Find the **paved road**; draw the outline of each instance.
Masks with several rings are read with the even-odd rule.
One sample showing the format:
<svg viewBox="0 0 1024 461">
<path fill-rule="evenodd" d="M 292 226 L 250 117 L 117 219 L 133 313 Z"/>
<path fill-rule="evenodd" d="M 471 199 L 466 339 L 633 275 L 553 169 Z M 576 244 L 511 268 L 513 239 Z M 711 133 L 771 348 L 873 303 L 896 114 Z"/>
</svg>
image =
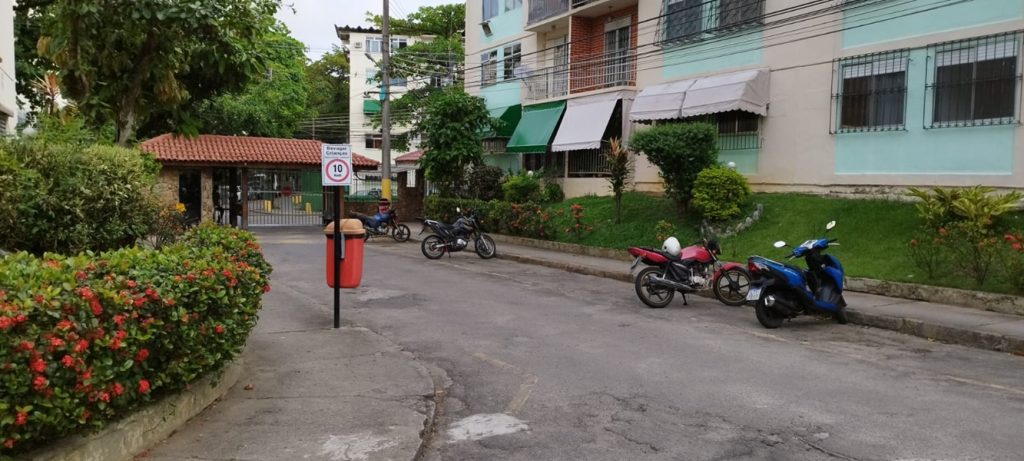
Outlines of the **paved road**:
<svg viewBox="0 0 1024 461">
<path fill-rule="evenodd" d="M 838 324 L 812 318 L 796 321 L 774 332 L 760 328 L 749 308 L 730 308 L 699 297 L 658 310 L 643 308 L 629 284 L 499 260 L 482 261 L 470 252 L 437 261 L 425 260 L 414 243 L 398 244 L 380 241 L 369 243 L 364 287 L 344 294 L 344 320 L 380 332 L 437 369 L 438 379 L 450 381 L 438 427 L 423 458 L 434 460 L 514 459 L 659 460 L 807 460 L 830 459 L 883 460 L 1020 460 L 1024 451 L 1024 358 L 936 343 L 887 331 Z M 329 323 L 329 290 L 322 285 L 323 240 L 317 233 L 275 230 L 260 232 L 275 269 L 275 289 L 305 293 Z"/>
</svg>

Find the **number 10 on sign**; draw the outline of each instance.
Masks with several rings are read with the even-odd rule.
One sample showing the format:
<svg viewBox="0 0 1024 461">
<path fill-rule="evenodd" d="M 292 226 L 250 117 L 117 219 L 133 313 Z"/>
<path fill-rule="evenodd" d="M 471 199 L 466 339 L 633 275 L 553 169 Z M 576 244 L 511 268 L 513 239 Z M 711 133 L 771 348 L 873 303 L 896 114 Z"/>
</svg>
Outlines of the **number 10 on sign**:
<svg viewBox="0 0 1024 461">
<path fill-rule="evenodd" d="M 324 144 L 322 147 L 322 186 L 350 186 L 352 181 L 352 161 L 351 146 L 347 144 Z"/>
</svg>

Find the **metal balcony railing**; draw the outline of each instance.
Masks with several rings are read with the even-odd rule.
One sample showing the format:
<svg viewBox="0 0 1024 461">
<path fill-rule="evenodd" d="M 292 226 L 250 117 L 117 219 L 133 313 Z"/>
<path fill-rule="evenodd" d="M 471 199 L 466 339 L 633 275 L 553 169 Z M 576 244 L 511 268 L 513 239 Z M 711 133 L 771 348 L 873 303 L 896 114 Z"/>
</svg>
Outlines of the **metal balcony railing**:
<svg viewBox="0 0 1024 461">
<path fill-rule="evenodd" d="M 530 0 L 530 5 L 528 19 L 528 24 L 533 24 L 558 15 L 565 13 L 569 11 L 570 0 Z M 583 0 L 574 0 L 578 2 Z"/>
<path fill-rule="evenodd" d="M 524 79 L 527 87 L 527 99 L 535 101 L 605 88 L 635 85 L 636 73 L 636 49 L 616 51 L 576 60 L 569 63 L 549 67 L 532 72 L 530 76 Z"/>
</svg>

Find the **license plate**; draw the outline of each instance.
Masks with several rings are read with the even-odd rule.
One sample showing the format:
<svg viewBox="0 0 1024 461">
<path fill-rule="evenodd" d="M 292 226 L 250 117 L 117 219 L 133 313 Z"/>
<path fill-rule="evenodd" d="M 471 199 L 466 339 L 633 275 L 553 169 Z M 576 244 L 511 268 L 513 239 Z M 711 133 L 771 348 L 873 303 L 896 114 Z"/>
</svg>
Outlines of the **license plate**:
<svg viewBox="0 0 1024 461">
<path fill-rule="evenodd" d="M 640 262 L 642 258 L 640 257 L 636 257 L 630 267 L 630 272 L 631 272 L 637 267 Z"/>
<path fill-rule="evenodd" d="M 762 289 L 761 287 L 751 287 L 748 292 L 746 299 L 749 301 L 755 301 L 759 300 Z"/>
</svg>

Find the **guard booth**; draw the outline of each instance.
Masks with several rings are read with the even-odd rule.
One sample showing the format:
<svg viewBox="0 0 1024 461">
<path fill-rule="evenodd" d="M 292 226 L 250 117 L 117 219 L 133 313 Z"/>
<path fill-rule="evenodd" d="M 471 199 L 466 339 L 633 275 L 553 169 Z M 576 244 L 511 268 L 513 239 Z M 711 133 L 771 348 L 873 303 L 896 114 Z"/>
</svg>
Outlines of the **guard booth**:
<svg viewBox="0 0 1024 461">
<path fill-rule="evenodd" d="M 321 142 L 315 140 L 207 135 L 192 138 L 165 134 L 141 143 L 140 149 L 153 154 L 161 166 L 158 188 L 160 200 L 168 206 L 184 203 L 188 222 L 211 221 L 221 224 L 247 228 L 251 226 L 322 226 L 329 208 L 320 180 Z M 353 167 L 356 172 L 378 170 L 380 163 L 353 152 Z"/>
</svg>

